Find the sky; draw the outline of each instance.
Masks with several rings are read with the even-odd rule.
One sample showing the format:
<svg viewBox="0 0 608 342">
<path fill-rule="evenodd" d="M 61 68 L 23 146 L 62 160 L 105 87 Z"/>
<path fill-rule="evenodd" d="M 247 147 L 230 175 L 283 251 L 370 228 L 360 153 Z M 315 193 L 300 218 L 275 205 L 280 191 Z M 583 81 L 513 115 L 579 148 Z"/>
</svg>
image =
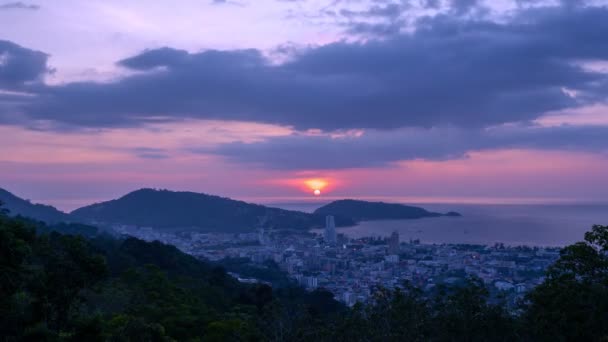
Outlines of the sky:
<svg viewBox="0 0 608 342">
<path fill-rule="evenodd" d="M 95 1 L 58 0 L 0 1 L 0 186 L 24 198 L 69 210 L 94 202 L 112 199 L 142 187 L 203 192 L 264 203 L 281 201 L 326 200 L 344 197 L 418 202 L 515 203 L 608 202 L 608 25 L 608 2 L 588 0 L 269 0 Z M 317 187 L 322 195 L 312 195 Z"/>
</svg>

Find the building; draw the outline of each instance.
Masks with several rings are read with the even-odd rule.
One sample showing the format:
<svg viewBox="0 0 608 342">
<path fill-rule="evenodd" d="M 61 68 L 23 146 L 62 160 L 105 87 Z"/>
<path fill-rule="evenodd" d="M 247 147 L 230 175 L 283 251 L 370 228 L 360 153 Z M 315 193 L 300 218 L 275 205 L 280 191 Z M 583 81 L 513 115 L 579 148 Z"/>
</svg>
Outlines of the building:
<svg viewBox="0 0 608 342">
<path fill-rule="evenodd" d="M 398 263 L 399 261 L 399 256 L 395 254 L 392 254 L 385 256 L 385 261 L 389 263 Z"/>
<path fill-rule="evenodd" d="M 326 243 L 331 245 L 335 245 L 337 241 L 337 236 L 335 226 L 335 225 L 334 217 L 330 215 L 327 216 L 326 217 L 326 223 L 324 237 Z"/>
<path fill-rule="evenodd" d="M 503 291 L 509 291 L 513 289 L 514 287 L 515 286 L 511 283 L 507 281 L 496 281 L 494 285 L 498 290 Z"/>
<path fill-rule="evenodd" d="M 391 235 L 388 242 L 388 254 L 390 255 L 394 255 L 392 254 L 398 255 L 399 253 L 399 236 L 398 232 L 394 231 Z"/>
<path fill-rule="evenodd" d="M 257 238 L 260 245 L 264 246 L 266 243 L 265 229 L 263 227 L 258 230 L 258 234 Z"/>
<path fill-rule="evenodd" d="M 318 278 L 316 277 L 311 276 L 301 277 L 300 284 L 303 286 L 310 289 L 314 289 L 318 287 Z"/>
</svg>

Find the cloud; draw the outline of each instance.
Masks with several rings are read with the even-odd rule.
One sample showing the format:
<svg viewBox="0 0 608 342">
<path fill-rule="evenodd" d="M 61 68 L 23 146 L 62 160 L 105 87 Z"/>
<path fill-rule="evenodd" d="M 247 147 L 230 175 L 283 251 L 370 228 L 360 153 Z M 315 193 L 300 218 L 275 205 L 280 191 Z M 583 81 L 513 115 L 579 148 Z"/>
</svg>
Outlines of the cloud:
<svg viewBox="0 0 608 342">
<path fill-rule="evenodd" d="M 164 159 L 171 158 L 169 154 L 166 150 L 158 148 L 143 147 L 139 147 L 134 149 L 133 148 L 133 152 L 137 157 L 145 159 Z"/>
<path fill-rule="evenodd" d="M 439 9 L 437 8 L 439 8 L 441 4 L 440 0 L 420 0 L 420 2 L 423 8 Z"/>
<path fill-rule="evenodd" d="M 502 149 L 522 149 L 565 150 L 595 152 L 608 152 L 608 126 L 567 126 L 551 127 L 529 126 L 510 126 L 479 130 L 464 129 L 449 127 L 426 129 L 405 129 L 388 132 L 369 131 L 362 135 L 348 135 L 338 138 L 325 135 L 308 136 L 301 134 L 272 138 L 261 142 L 247 143 L 240 142 L 224 144 L 212 149 L 194 149 L 193 152 L 218 154 L 234 162 L 254 164 L 269 169 L 297 170 L 304 169 L 338 169 L 380 167 L 391 165 L 396 162 L 416 159 L 435 160 L 457 159 L 465 157 L 469 152 L 476 151 Z"/>
<path fill-rule="evenodd" d="M 137 126 L 152 121 L 195 119 L 246 121 L 290 126 L 297 130 L 318 129 L 326 131 L 350 129 L 370 129 L 385 130 L 403 127 L 431 127 L 438 126 L 479 127 L 534 120 L 546 112 L 568 109 L 605 101 L 608 84 L 607 74 L 581 67 L 580 60 L 608 60 L 608 9 L 603 7 L 543 7 L 522 10 L 503 23 L 456 16 L 441 15 L 419 19 L 415 32 L 398 34 L 385 39 L 358 42 L 344 41 L 298 50 L 286 63 L 276 64 L 266 59 L 263 52 L 255 49 L 222 51 L 210 50 L 192 53 L 167 47 L 145 51 L 117 63 L 137 73 L 108 83 L 82 82 L 39 88 L 37 97 L 20 109 L 29 119 L 51 121 L 59 124 L 89 127 Z M 45 64 L 37 62 L 39 68 L 31 75 L 39 77 Z"/>
<path fill-rule="evenodd" d="M 348 34 L 371 38 L 393 36 L 400 34 L 402 29 L 406 26 L 407 21 L 405 15 L 406 12 L 412 8 L 410 1 L 396 1 L 398 2 L 375 3 L 365 10 L 352 10 L 344 8 L 336 12 L 340 15 L 339 19 L 346 19 L 346 22 L 339 22 L 340 25 L 345 27 Z"/>
<path fill-rule="evenodd" d="M 450 10 L 455 13 L 459 15 L 463 15 L 469 13 L 474 10 L 479 8 L 480 6 L 479 0 L 451 0 L 450 3 Z"/>
<path fill-rule="evenodd" d="M 42 81 L 43 76 L 52 71 L 47 65 L 48 55 L 42 52 L 28 49 L 8 41 L 0 40 L 0 90 L 18 90 L 22 89 L 28 84 Z"/>
<path fill-rule="evenodd" d="M 335 11 L 323 11 L 327 17 L 334 18 L 338 25 L 343 26 L 349 35 L 353 35 L 367 39 L 372 38 L 383 38 L 397 35 L 412 28 L 413 23 L 422 16 L 433 13 L 455 17 L 467 17 L 471 19 L 482 19 L 492 12 L 483 0 L 448 0 L 444 1 L 434 0 L 420 0 L 416 1 L 406 0 L 375 0 L 370 3 L 365 1 L 354 2 L 360 6 L 361 2 L 368 5 L 366 9 L 352 9 L 348 6 Z M 564 3 L 564 7 L 568 5 Z"/>
<path fill-rule="evenodd" d="M 0 4 L 0 10 L 39 10 L 41 6 L 34 4 L 28 4 L 18 1 L 20 2 L 13 2 L 2 4 Z"/>
<path fill-rule="evenodd" d="M 211 3 L 213 5 L 232 5 L 242 7 L 246 6 L 242 3 L 234 1 L 222 0 L 212 0 Z"/>
<path fill-rule="evenodd" d="M 147 70 L 159 67 L 167 67 L 176 65 L 187 61 L 189 57 L 188 51 L 173 49 L 165 47 L 166 48 L 162 48 L 151 50 L 147 50 L 138 55 L 120 61 L 116 64 L 135 70 Z"/>
</svg>

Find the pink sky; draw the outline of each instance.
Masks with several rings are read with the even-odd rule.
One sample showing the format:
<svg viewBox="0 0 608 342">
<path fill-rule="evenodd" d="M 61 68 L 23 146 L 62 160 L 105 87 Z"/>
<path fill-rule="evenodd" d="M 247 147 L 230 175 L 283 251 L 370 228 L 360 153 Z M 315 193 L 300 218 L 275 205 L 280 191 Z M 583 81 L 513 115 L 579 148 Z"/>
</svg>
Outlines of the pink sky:
<svg viewBox="0 0 608 342">
<path fill-rule="evenodd" d="M 97 132 L 60 134 L 32 131 L 14 127 L 0 127 L 0 177 L 3 187 L 33 201 L 51 204 L 65 210 L 70 210 L 89 203 L 118 197 L 129 191 L 144 187 L 162 188 L 202 192 L 261 202 L 312 200 L 312 190 L 305 183 L 311 179 L 323 179 L 328 183 L 320 199 L 348 198 L 389 199 L 416 202 L 476 202 L 505 203 L 603 201 L 608 190 L 608 159 L 592 153 L 531 150 L 495 150 L 470 153 L 468 157 L 454 160 L 438 161 L 417 160 L 401 162 L 390 167 L 335 170 L 299 170 L 293 171 L 269 170 L 262 167 L 245 167 L 215 156 L 192 153 L 182 148 L 192 143 L 213 145 L 227 139 L 245 139 L 253 141 L 265 134 L 273 136 L 288 133 L 288 129 L 255 124 L 223 124 L 219 134 L 213 135 L 217 122 L 201 122 L 196 124 L 170 125 L 160 134 L 143 129 L 124 129 Z M 141 158 L 132 150 L 140 146 L 164 148 L 171 155 L 167 158 Z"/>
</svg>

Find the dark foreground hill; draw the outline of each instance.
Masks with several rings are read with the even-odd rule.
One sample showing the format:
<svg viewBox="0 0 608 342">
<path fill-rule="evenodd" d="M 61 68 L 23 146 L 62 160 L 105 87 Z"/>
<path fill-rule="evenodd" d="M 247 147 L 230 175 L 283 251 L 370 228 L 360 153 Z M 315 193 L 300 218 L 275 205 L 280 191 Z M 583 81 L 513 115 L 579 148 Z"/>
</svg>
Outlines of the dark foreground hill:
<svg viewBox="0 0 608 342">
<path fill-rule="evenodd" d="M 337 217 L 345 217 L 350 218 L 355 221 L 378 220 L 391 219 L 415 219 L 428 217 L 451 216 L 462 216 L 454 212 L 450 212 L 446 214 L 431 212 L 419 207 L 410 206 L 399 204 L 379 202 L 372 202 L 357 200 L 346 199 L 332 202 L 315 210 L 314 214 L 323 215 L 333 215 Z"/>
<path fill-rule="evenodd" d="M 176 192 L 165 190 L 142 189 L 130 193 L 118 199 L 91 205 L 73 211 L 71 215 L 81 220 L 103 224 L 119 224 L 145 226 L 163 229 L 175 229 L 226 232 L 243 232 L 254 231 L 260 225 L 260 219 L 264 217 L 264 226 L 279 229 L 294 229 L 303 230 L 324 225 L 324 216 L 269 207 L 206 194 L 190 192 Z M 337 222 L 338 226 L 353 225 L 352 220 L 342 219 Z"/>
<path fill-rule="evenodd" d="M 0 202 L 4 203 L 4 208 L 9 210 L 10 214 L 14 216 L 19 215 L 30 218 L 49 223 L 67 222 L 71 220 L 68 214 L 62 212 L 51 206 L 40 204 L 34 204 L 27 200 L 21 199 L 8 191 L 0 188 Z"/>
<path fill-rule="evenodd" d="M 174 247 L 157 242 L 147 242 L 132 238 L 118 239 L 103 235 L 89 239 L 79 236 L 60 234 L 40 222 L 23 218 L 11 218 L 0 211 L 0 318 L 0 341 L 258 341 L 269 340 L 277 334 L 296 337 L 300 334 L 294 329 L 289 335 L 282 327 L 300 324 L 302 331 L 309 331 L 314 325 L 295 322 L 327 318 L 345 308 L 333 299 L 331 293 L 321 290 L 308 292 L 296 287 L 274 289 L 266 285 L 246 285 L 229 276 L 223 268 L 183 253 Z M 287 314 L 297 313 L 297 319 Z"/>
</svg>

